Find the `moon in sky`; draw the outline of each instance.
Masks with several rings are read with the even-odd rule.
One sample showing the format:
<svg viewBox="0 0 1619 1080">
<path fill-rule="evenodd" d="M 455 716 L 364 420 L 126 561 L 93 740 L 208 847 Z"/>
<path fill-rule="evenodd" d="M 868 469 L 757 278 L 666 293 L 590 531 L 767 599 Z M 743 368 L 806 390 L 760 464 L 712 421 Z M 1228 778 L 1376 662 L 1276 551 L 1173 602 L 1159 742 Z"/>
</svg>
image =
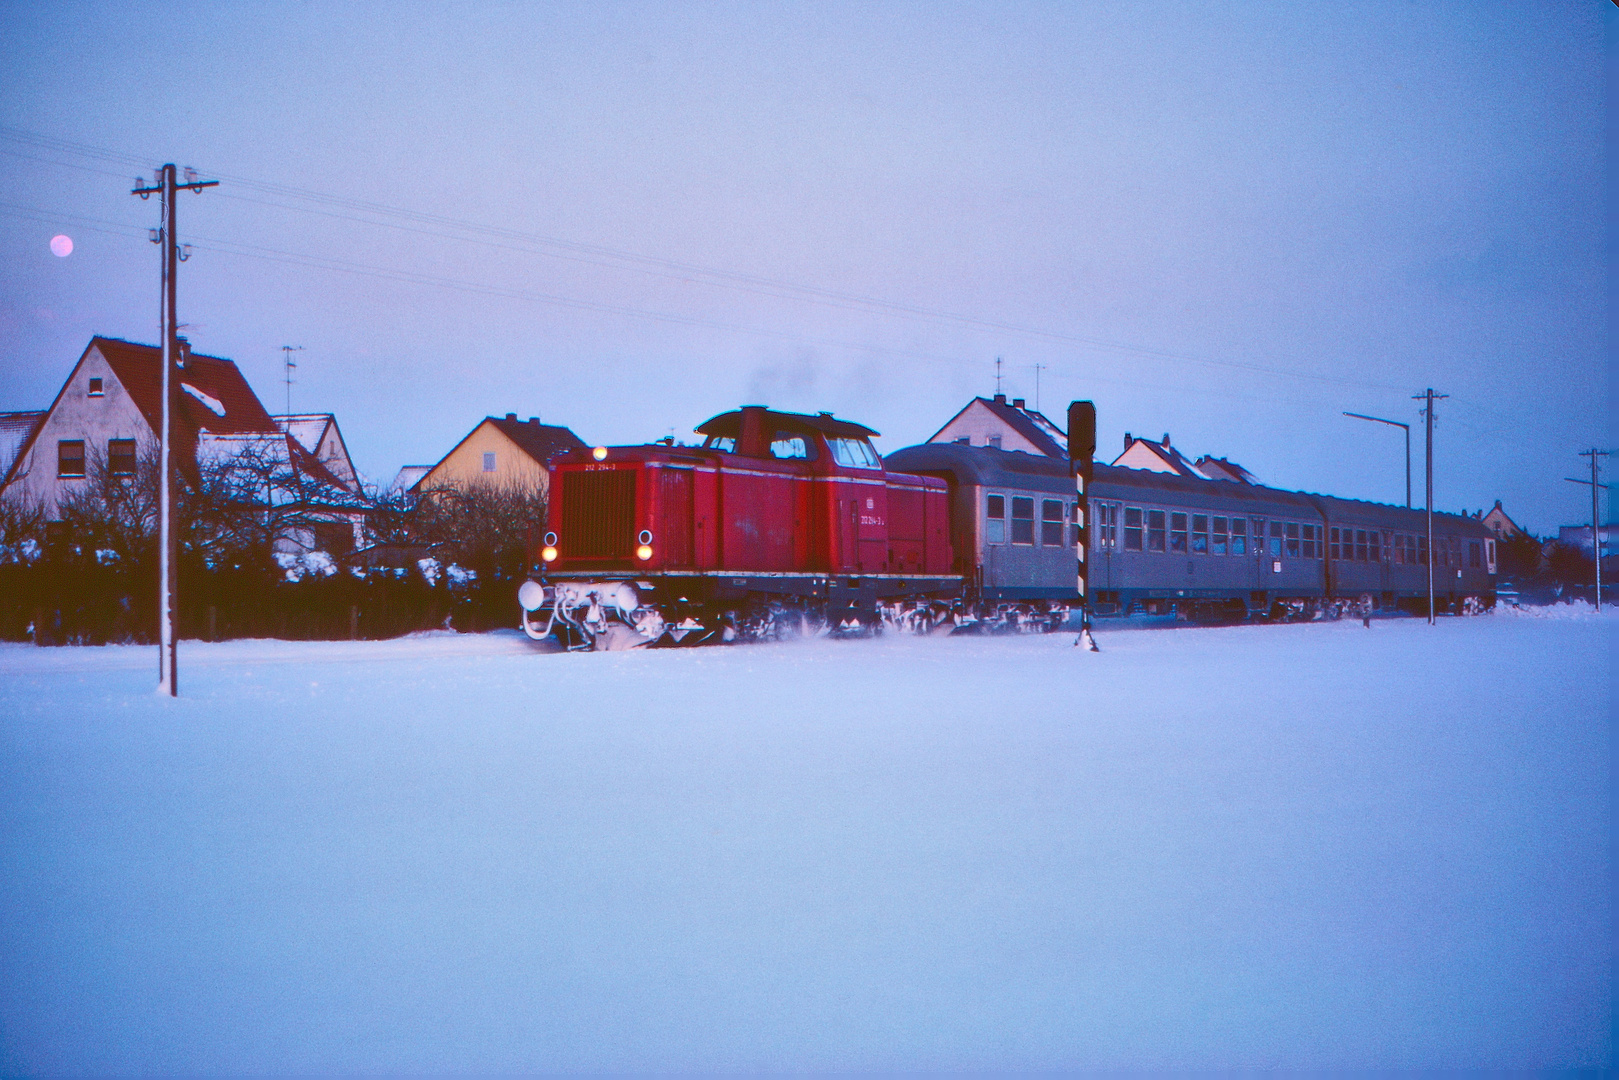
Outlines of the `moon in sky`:
<svg viewBox="0 0 1619 1080">
<path fill-rule="evenodd" d="M 58 234 L 51 239 L 50 246 L 52 253 L 58 257 L 66 257 L 72 253 L 74 246 L 72 239 L 64 234 Z"/>
</svg>

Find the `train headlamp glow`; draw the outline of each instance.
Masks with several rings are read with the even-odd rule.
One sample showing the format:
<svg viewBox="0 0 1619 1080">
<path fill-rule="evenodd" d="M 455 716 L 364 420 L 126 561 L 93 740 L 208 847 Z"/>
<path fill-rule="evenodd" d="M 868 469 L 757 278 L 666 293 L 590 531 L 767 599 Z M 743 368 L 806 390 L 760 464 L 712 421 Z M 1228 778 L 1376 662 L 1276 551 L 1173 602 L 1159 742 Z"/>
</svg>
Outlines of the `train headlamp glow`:
<svg viewBox="0 0 1619 1080">
<path fill-rule="evenodd" d="M 593 449 L 592 454 L 593 458 L 598 461 L 604 460 L 607 456 L 608 452 L 606 446 L 599 446 Z"/>
<path fill-rule="evenodd" d="M 545 588 L 535 581 L 528 580 L 520 588 L 518 594 L 519 603 L 525 611 L 534 611 L 542 607 L 545 601 Z"/>
<path fill-rule="evenodd" d="M 552 546 L 547 546 L 542 549 L 541 554 L 542 561 L 549 563 L 555 561 L 558 556 L 558 551 L 556 547 Z"/>
<path fill-rule="evenodd" d="M 653 555 L 653 548 L 647 544 L 643 544 L 638 547 L 636 552 L 637 558 L 643 561 L 649 561 Z"/>
</svg>

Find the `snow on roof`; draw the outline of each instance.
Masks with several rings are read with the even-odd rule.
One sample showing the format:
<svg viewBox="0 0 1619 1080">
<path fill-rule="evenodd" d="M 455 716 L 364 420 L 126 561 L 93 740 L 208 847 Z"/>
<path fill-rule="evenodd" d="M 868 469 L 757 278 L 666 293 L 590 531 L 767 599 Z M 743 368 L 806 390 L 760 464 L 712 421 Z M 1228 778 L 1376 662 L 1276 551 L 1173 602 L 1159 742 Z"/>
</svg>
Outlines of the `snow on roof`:
<svg viewBox="0 0 1619 1080">
<path fill-rule="evenodd" d="M 191 384 L 187 382 L 181 382 L 181 389 L 195 398 L 222 419 L 226 414 L 224 405 L 220 400 Z"/>
</svg>

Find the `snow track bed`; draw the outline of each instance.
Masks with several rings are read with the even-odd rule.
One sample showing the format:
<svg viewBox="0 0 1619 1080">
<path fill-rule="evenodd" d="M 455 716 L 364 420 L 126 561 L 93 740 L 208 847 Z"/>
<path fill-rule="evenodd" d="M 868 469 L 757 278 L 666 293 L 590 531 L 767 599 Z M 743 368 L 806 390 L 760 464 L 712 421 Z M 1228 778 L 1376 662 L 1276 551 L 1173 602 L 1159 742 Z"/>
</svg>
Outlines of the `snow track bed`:
<svg viewBox="0 0 1619 1080">
<path fill-rule="evenodd" d="M 1572 1066 L 1611 1060 L 1608 854 L 1611 648 L 1619 622 L 1604 617 L 1401 620 L 1100 634 L 1101 654 L 1072 648 L 1073 635 L 827 641 L 683 651 L 542 655 L 519 634 L 428 635 L 381 643 L 181 643 L 181 700 L 155 696 L 155 648 L 0 649 L 0 1065 L 7 1073 L 529 1071 L 1291 1066 Z"/>
</svg>

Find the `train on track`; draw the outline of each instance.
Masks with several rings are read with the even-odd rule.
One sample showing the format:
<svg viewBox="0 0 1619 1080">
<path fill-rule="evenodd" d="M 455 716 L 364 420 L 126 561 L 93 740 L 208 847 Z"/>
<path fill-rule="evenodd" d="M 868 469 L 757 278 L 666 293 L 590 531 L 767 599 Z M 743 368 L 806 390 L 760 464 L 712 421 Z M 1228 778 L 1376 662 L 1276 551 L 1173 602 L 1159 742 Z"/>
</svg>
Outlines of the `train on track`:
<svg viewBox="0 0 1619 1080">
<path fill-rule="evenodd" d="M 1197 620 L 1284 619 L 1335 616 L 1348 607 L 1426 609 L 1430 554 L 1440 610 L 1478 611 L 1494 603 L 1495 536 L 1473 517 L 1435 513 L 1432 553 L 1423 511 L 1253 485 L 1100 465 L 1089 467 L 1087 523 L 1069 462 L 1031 454 L 948 443 L 913 446 L 879 457 L 869 427 L 832 417 L 745 407 L 699 425 L 700 446 L 659 443 L 571 452 L 553 463 L 547 522 L 533 541 L 532 574 L 519 591 L 522 628 L 537 641 L 555 637 L 571 648 L 609 649 L 772 638 L 819 632 L 871 632 L 886 626 L 925 632 L 1054 630 L 1079 611 L 1098 616 L 1157 614 Z M 1089 586 L 1083 604 L 1075 570 L 1083 542 Z"/>
</svg>

